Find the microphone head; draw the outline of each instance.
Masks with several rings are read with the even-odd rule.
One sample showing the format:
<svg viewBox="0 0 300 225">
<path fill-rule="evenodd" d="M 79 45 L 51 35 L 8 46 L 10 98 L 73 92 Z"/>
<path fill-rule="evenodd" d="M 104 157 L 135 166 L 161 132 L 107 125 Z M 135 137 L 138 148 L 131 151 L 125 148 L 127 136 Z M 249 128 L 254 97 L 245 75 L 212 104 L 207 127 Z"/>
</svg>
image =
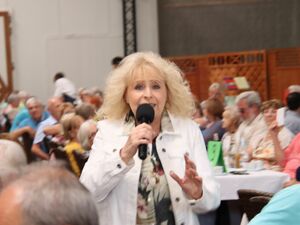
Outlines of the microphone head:
<svg viewBox="0 0 300 225">
<path fill-rule="evenodd" d="M 144 122 L 148 124 L 152 123 L 154 119 L 154 111 L 153 107 L 149 104 L 145 103 L 138 106 L 136 113 L 136 118 L 138 123 L 144 123 Z"/>
</svg>

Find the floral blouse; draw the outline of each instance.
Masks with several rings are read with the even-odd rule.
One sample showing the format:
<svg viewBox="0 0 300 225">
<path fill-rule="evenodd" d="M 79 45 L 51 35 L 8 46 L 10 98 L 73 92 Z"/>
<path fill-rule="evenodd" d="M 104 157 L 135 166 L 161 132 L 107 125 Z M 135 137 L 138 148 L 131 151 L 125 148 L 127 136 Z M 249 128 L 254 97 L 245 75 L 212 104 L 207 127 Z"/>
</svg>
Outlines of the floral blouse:
<svg viewBox="0 0 300 225">
<path fill-rule="evenodd" d="M 147 158 L 143 161 L 139 181 L 138 191 L 137 214 L 137 225 L 150 225 L 156 224 L 167 225 L 171 225 L 175 224 L 175 222 L 170 196 L 169 188 L 164 171 L 157 153 L 155 139 L 152 145 L 152 151 L 150 155 L 149 151 Z"/>
</svg>

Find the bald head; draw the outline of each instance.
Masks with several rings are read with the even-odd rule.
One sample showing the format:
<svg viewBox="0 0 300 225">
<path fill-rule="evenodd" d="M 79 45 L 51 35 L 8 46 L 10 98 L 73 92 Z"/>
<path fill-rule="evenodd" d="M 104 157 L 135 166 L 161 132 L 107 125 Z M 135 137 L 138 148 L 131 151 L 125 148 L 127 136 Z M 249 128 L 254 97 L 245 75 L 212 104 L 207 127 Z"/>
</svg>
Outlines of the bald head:
<svg viewBox="0 0 300 225">
<path fill-rule="evenodd" d="M 59 97 L 53 97 L 48 100 L 48 107 L 47 107 L 49 112 L 53 118 L 54 117 L 57 120 L 59 120 L 62 114 L 63 108 L 63 100 Z"/>
</svg>

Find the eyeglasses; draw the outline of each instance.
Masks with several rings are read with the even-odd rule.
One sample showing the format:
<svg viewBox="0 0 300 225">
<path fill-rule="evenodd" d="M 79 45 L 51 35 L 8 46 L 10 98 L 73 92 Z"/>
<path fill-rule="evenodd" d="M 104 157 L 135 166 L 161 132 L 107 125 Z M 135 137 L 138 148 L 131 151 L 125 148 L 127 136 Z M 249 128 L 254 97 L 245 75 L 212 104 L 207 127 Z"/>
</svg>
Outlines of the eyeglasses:
<svg viewBox="0 0 300 225">
<path fill-rule="evenodd" d="M 239 111 L 241 114 L 244 114 L 246 110 L 244 108 L 240 108 Z"/>
</svg>

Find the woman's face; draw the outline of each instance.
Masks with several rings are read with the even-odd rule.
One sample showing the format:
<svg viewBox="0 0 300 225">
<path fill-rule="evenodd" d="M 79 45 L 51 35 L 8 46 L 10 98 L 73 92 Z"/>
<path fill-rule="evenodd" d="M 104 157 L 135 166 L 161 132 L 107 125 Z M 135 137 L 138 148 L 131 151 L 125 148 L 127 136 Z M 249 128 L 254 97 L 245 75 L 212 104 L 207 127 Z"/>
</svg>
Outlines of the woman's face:
<svg viewBox="0 0 300 225">
<path fill-rule="evenodd" d="M 222 127 L 226 129 L 227 129 L 231 126 L 233 122 L 232 118 L 230 114 L 230 112 L 226 111 L 224 111 L 222 115 L 223 115 L 222 123 Z"/>
<path fill-rule="evenodd" d="M 127 88 L 125 96 L 125 100 L 129 105 L 133 113 L 135 114 L 137 109 L 139 105 L 146 103 L 150 104 L 154 108 L 155 116 L 154 121 L 160 121 L 167 99 L 167 90 L 166 85 L 164 81 L 159 74 L 157 70 L 151 67 L 147 66 L 137 70 L 133 80 L 129 84 Z"/>
<path fill-rule="evenodd" d="M 269 109 L 265 109 L 263 112 L 264 119 L 267 124 L 270 125 L 274 120 L 275 122 L 276 118 L 277 109 L 271 108 L 267 108 Z"/>
</svg>

